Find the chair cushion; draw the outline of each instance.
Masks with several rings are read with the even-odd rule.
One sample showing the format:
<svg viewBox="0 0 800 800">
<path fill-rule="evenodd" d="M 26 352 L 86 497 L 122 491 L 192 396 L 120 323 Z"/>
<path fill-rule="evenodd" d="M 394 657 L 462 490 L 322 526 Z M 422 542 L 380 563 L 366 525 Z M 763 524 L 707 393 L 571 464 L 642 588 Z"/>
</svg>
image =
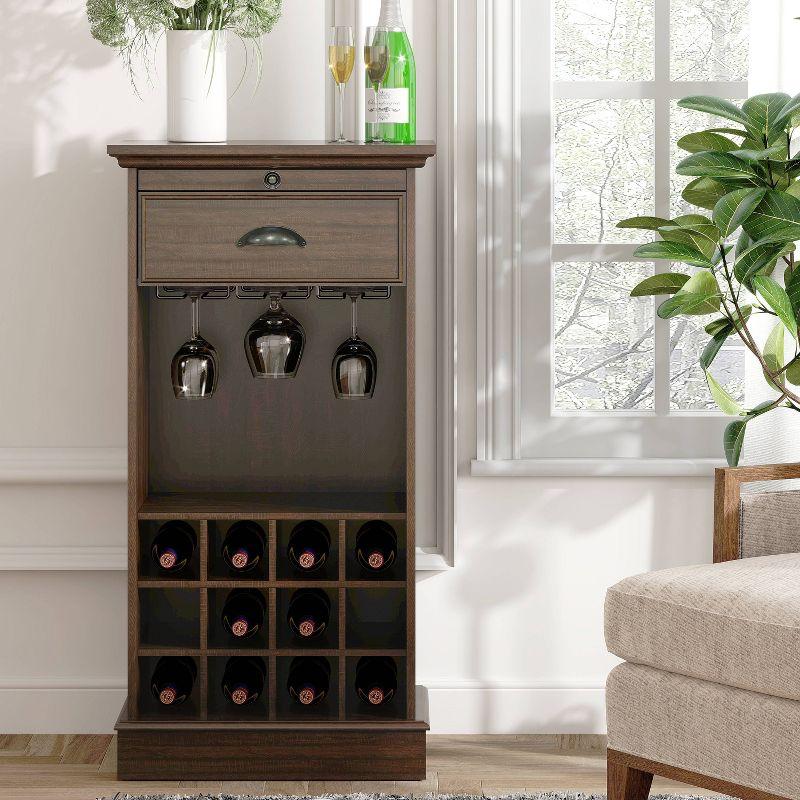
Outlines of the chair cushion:
<svg viewBox="0 0 800 800">
<path fill-rule="evenodd" d="M 800 800 L 800 703 L 627 663 L 618 666 L 609 674 L 606 687 L 608 742 L 610 748 L 769 793 L 770 797 L 776 796 Z M 751 793 L 750 797 L 768 797 Z"/>
<path fill-rule="evenodd" d="M 667 569 L 627 578 L 609 589 L 606 596 L 605 613 L 606 644 L 611 652 L 627 661 L 646 665 L 671 672 L 789 699 L 800 700 L 800 554 L 792 553 L 739 560 L 715 564 Z"/>
<path fill-rule="evenodd" d="M 800 492 L 796 491 L 769 491 L 742 494 L 740 509 L 740 545 L 742 558 L 796 552 L 800 551 Z"/>
</svg>

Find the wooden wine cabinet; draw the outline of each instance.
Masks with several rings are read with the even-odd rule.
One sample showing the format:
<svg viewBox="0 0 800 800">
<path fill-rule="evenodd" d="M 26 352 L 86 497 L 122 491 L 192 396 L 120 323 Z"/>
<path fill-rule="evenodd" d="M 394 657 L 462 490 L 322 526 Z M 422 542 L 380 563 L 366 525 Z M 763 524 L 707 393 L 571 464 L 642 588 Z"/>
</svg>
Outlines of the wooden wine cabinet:
<svg viewBox="0 0 800 800">
<path fill-rule="evenodd" d="M 129 434 L 128 699 L 118 721 L 118 775 L 124 779 L 424 779 L 426 723 L 416 719 L 414 653 L 414 176 L 436 149 L 430 142 L 412 146 L 250 142 L 215 145 L 128 142 L 107 147 L 128 174 L 129 288 Z M 298 376 L 288 380 L 253 380 L 241 345 L 246 329 L 267 305 L 251 296 L 267 287 L 310 287 L 309 299 L 285 299 L 285 308 L 303 324 L 307 340 Z M 335 400 L 329 364 L 337 345 L 349 335 L 349 302 L 325 299 L 332 287 L 381 287 L 388 298 L 359 301 L 359 331 L 378 353 L 376 394 L 369 400 Z M 213 398 L 188 403 L 173 398 L 169 368 L 172 355 L 189 334 L 189 305 L 175 289 L 214 289 L 228 298 L 201 300 L 201 330 L 220 355 L 220 381 Z M 255 520 L 266 531 L 266 561 L 246 577 L 231 576 L 221 559 L 221 542 L 228 525 L 239 520 Z M 324 636 L 305 645 L 292 638 L 285 618 L 290 592 L 303 586 L 324 589 L 331 603 L 331 622 Z M 308 518 L 322 522 L 331 534 L 331 555 L 323 570 L 305 577 L 291 571 L 285 549 L 293 525 Z M 392 524 L 398 536 L 398 560 L 385 574 L 366 575 L 353 555 L 358 526 L 375 518 Z M 262 593 L 267 611 L 263 629 L 241 646 L 223 631 L 219 615 L 228 591 L 246 587 Z M 192 525 L 198 545 L 187 567 L 175 576 L 163 575 L 150 559 L 150 545 L 161 523 L 180 519 Z M 295 704 L 286 691 L 288 664 L 298 654 L 325 657 L 331 669 L 331 691 L 321 704 L 305 707 Z M 192 658 L 198 675 L 188 702 L 174 708 L 159 705 L 149 690 L 157 659 L 170 654 Z M 257 655 L 267 668 L 264 692 L 256 703 L 238 708 L 224 698 L 220 682 L 228 656 Z M 398 669 L 398 691 L 390 704 L 371 707 L 355 693 L 355 665 L 363 655 L 391 655 Z M 236 247 L 237 240 L 251 229 L 267 225 L 288 227 L 305 237 L 304 247 Z"/>
</svg>

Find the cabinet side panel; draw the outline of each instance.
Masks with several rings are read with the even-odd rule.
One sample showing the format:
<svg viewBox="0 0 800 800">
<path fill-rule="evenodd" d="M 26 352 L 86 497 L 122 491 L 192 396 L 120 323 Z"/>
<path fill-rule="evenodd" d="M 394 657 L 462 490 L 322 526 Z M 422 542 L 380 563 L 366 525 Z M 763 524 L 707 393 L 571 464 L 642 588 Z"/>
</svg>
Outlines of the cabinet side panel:
<svg viewBox="0 0 800 800">
<path fill-rule="evenodd" d="M 416 305 L 415 290 L 415 170 L 409 169 L 407 173 L 407 195 L 406 270 L 407 280 L 406 303 L 406 361 L 407 365 L 406 410 L 406 480 L 407 502 L 406 543 L 407 629 L 406 690 L 408 719 L 414 719 L 415 715 L 415 439 L 415 309 Z"/>
</svg>

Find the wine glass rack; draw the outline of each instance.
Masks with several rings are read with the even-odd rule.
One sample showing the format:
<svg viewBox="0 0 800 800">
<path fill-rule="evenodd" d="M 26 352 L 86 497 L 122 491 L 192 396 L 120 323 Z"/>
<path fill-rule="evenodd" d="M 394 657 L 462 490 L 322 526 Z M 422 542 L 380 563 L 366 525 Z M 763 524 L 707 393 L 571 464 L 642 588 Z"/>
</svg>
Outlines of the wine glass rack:
<svg viewBox="0 0 800 800">
<path fill-rule="evenodd" d="M 129 429 L 128 698 L 118 721 L 118 775 L 124 779 L 264 780 L 269 779 L 417 779 L 425 777 L 425 722 L 416 718 L 414 657 L 414 177 L 435 150 L 434 145 L 344 145 L 254 142 L 207 146 L 164 143 L 114 143 L 107 150 L 128 172 Z M 298 376 L 282 380 L 252 380 L 241 343 L 258 303 L 277 295 L 304 327 L 306 340 Z M 185 337 L 188 307 L 162 301 L 190 296 L 219 301 L 203 305 L 202 327 L 219 355 L 219 381 L 212 397 L 189 401 L 174 398 L 169 373 L 171 355 Z M 359 322 L 380 360 L 372 399 L 336 400 L 331 385 L 330 358 L 349 328 L 346 306 L 319 300 L 356 297 L 377 300 L 359 311 Z M 237 574 L 223 559 L 222 544 L 229 527 L 242 520 L 258 524 L 265 534 L 264 556 L 252 571 Z M 331 616 L 322 635 L 306 641 L 293 634 L 286 616 L 295 591 L 308 588 L 323 591 Z M 293 527 L 310 519 L 324 526 L 331 540 L 327 562 L 306 574 L 292 566 L 287 550 Z M 375 519 L 391 525 L 397 539 L 395 560 L 382 572 L 369 572 L 356 557 L 356 536 L 362 525 Z M 356 670 L 364 657 L 388 658 L 397 672 L 396 690 L 388 702 L 372 705 L 357 694 Z M 304 706 L 287 692 L 294 658 L 322 658 L 330 675 L 328 693 L 318 702 Z M 223 625 L 223 606 L 236 589 L 257 593 L 265 610 L 260 628 L 250 638 L 238 639 Z M 154 538 L 164 524 L 177 521 L 190 525 L 194 540 L 187 564 L 174 574 L 152 557 Z M 252 658 L 265 679 L 256 701 L 237 706 L 222 689 L 227 664 L 234 657 Z M 153 688 L 161 659 L 183 659 L 194 678 L 184 701 L 171 705 Z M 264 183 L 266 171 L 280 174 L 278 184 Z"/>
</svg>

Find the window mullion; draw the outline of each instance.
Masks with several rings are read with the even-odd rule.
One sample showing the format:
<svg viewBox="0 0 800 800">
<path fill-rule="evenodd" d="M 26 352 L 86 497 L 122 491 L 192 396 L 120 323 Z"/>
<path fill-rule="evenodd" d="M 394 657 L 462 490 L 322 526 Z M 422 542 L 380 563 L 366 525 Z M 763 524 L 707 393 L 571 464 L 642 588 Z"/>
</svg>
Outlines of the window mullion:
<svg viewBox="0 0 800 800">
<path fill-rule="evenodd" d="M 654 101 L 655 215 L 664 218 L 670 219 L 670 32 L 670 0 L 654 0 L 655 47 L 654 60 Z M 669 349 L 670 323 L 655 316 L 655 358 L 654 401 L 656 415 L 666 415 L 669 411 L 670 381 L 670 354 Z M 669 271 L 669 262 L 656 261 L 656 271 Z M 656 303 L 662 298 L 656 298 Z"/>
</svg>

